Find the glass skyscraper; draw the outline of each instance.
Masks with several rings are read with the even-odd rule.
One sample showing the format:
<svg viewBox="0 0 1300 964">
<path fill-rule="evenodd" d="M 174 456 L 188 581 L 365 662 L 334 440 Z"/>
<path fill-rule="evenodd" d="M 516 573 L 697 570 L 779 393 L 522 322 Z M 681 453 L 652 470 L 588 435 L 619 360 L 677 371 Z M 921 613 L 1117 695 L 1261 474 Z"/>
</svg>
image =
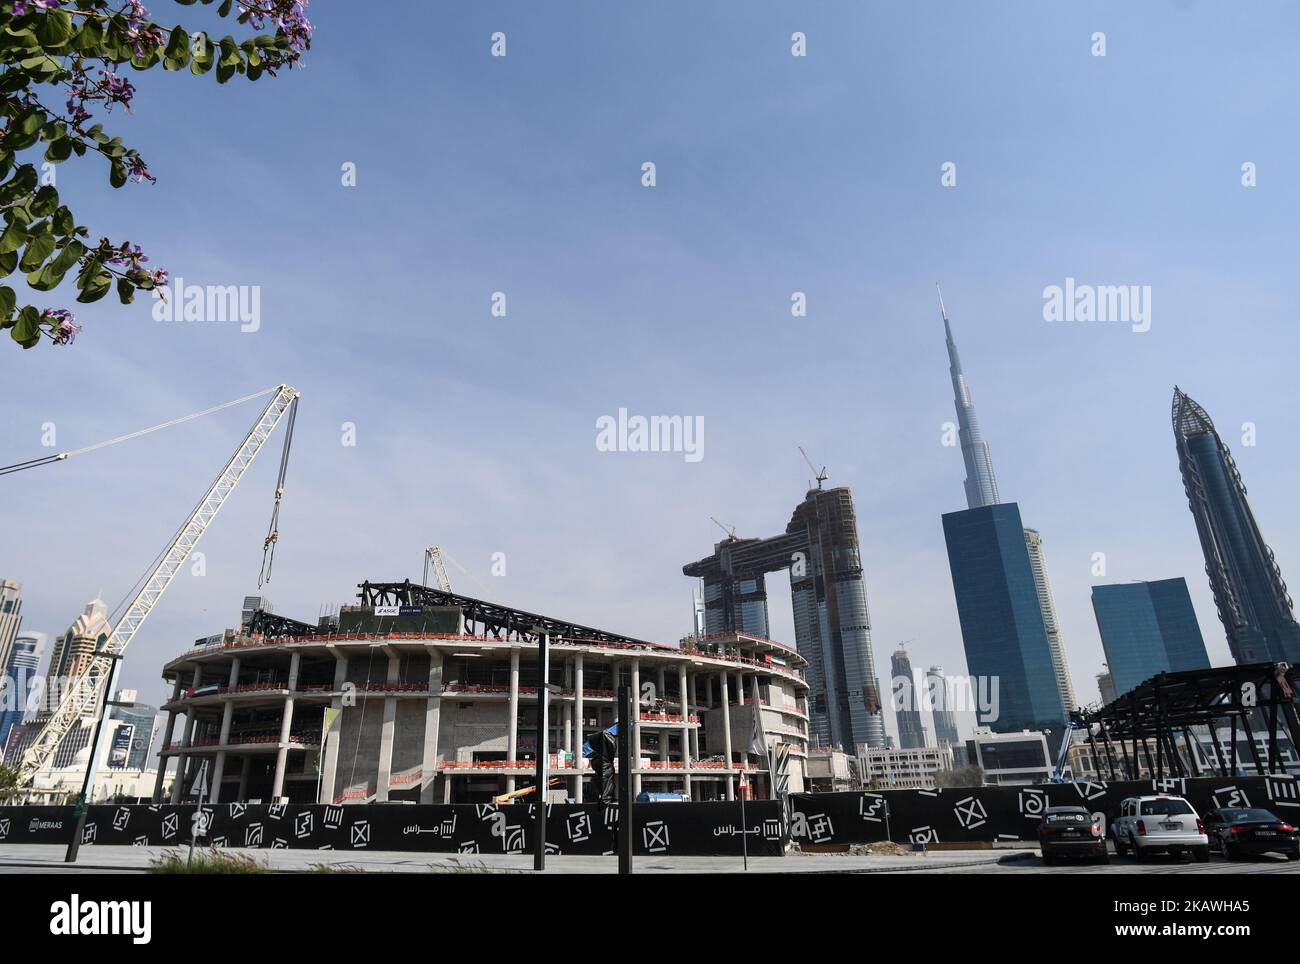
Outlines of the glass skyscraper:
<svg viewBox="0 0 1300 964">
<path fill-rule="evenodd" d="M 1246 489 L 1229 451 L 1203 407 L 1175 387 L 1172 406 L 1172 421 L 1184 487 L 1196 525 L 1214 598 L 1232 655 L 1238 664 L 1273 661 L 1300 662 L 1300 627 L 1294 618 L 1292 602 L 1272 552 L 1265 542 L 1246 497 Z"/>
<path fill-rule="evenodd" d="M 702 578 L 706 633 L 736 630 L 766 637 L 769 631 L 765 573 L 789 570 L 796 649 L 808 662 L 806 675 L 810 688 L 810 735 L 812 744 L 837 747 L 855 756 L 859 746 L 885 747 L 885 735 L 879 685 L 872 650 L 869 612 L 852 498 L 848 488 L 812 489 L 795 509 L 784 534 L 765 539 L 728 539 L 716 545 L 713 555 L 682 567 L 685 575 Z"/>
<path fill-rule="evenodd" d="M 1185 580 L 1181 577 L 1164 580 L 1093 586 L 1092 603 L 1115 692 L 1121 695 L 1161 672 L 1208 668 L 1210 663 Z"/>
<path fill-rule="evenodd" d="M 997 686 L 996 709 L 980 711 L 978 721 L 998 733 L 1027 729 L 1060 731 L 1066 714 L 1057 682 L 1018 506 L 1011 502 L 944 514 L 942 521 L 969 673 L 976 678 L 977 693 L 985 686 Z"/>
<path fill-rule="evenodd" d="M 969 673 L 1000 687 L 1000 712 L 997 718 L 981 713 L 980 722 L 999 732 L 1029 728 L 1058 730 L 1076 703 L 1039 532 L 1023 527 L 1016 503 L 1001 503 L 987 443 L 983 437 L 940 293 L 940 301 L 962 453 L 966 471 L 965 488 L 968 510 L 943 515 L 943 523 Z"/>
<path fill-rule="evenodd" d="M 899 746 L 903 749 L 920 749 L 926 747 L 927 741 L 920 710 L 921 702 L 924 697 L 924 684 L 917 686 L 907 651 L 901 647 L 892 654 L 891 665 L 893 676 L 892 688 L 894 696 L 895 715 L 899 734 Z"/>
</svg>

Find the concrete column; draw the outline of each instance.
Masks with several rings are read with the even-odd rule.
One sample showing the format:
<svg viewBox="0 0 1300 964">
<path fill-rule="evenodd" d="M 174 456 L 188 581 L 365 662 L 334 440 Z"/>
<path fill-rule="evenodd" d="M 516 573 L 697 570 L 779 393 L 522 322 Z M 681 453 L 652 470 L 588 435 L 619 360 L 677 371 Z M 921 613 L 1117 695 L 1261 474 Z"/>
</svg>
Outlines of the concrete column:
<svg viewBox="0 0 1300 964">
<path fill-rule="evenodd" d="M 212 803 L 220 803 L 220 792 L 224 775 L 226 756 L 226 750 L 218 750 L 214 764 L 211 783 L 210 799 Z M 224 746 L 229 738 L 233 708 L 233 702 L 228 692 L 224 705 L 219 740 L 219 745 Z M 235 657 L 232 662 L 230 674 L 228 680 L 228 689 L 233 689 L 237 684 L 240 665 L 240 657 Z"/>
<path fill-rule="evenodd" d="M 389 694 L 384 699 L 376 782 L 375 802 L 386 802 L 389 798 L 389 782 L 390 782 L 397 698 Z M 388 650 L 386 682 L 390 684 L 398 683 L 400 674 L 400 656 L 394 651 Z"/>
<path fill-rule="evenodd" d="M 574 667 L 575 677 L 575 701 L 576 731 L 575 758 L 579 768 L 575 783 L 574 800 L 579 803 L 583 802 L 584 781 L 581 768 L 581 750 L 585 738 L 584 727 L 584 666 L 582 653 L 576 653 Z"/>
<path fill-rule="evenodd" d="M 684 663 L 679 665 L 678 672 L 679 701 L 681 705 L 681 713 L 683 721 L 681 732 L 681 745 L 683 769 L 683 783 L 685 794 L 690 797 L 691 789 L 691 776 L 689 772 L 691 761 L 691 728 L 689 723 L 690 709 L 690 703 L 686 667 Z"/>
<path fill-rule="evenodd" d="M 698 697 L 697 674 L 691 674 L 688 678 L 688 682 L 690 702 L 691 707 L 698 709 L 699 706 Z M 699 728 L 697 727 L 689 732 L 693 742 L 692 751 L 692 758 L 698 760 L 700 756 L 699 749 Z"/>
<path fill-rule="evenodd" d="M 242 758 L 239 784 L 237 791 L 237 801 L 246 801 L 248 797 L 248 784 L 251 768 L 251 764 L 252 760 L 251 756 L 245 755 Z"/>
<path fill-rule="evenodd" d="M 640 715 L 641 711 L 640 690 L 640 677 L 639 660 L 634 658 L 631 662 L 631 683 L 633 699 L 632 762 L 634 770 L 633 781 L 633 792 L 638 795 L 641 791 L 641 774 L 634 772 L 639 766 L 641 747 L 641 734 Z"/>
<path fill-rule="evenodd" d="M 667 698 L 666 681 L 666 674 L 665 669 L 662 665 L 657 668 L 657 694 L 658 698 L 666 702 Z"/>
<path fill-rule="evenodd" d="M 325 804 L 332 803 L 336 794 L 337 767 L 339 758 L 342 724 L 343 699 L 341 692 L 347 682 L 348 666 L 348 655 L 336 650 L 334 654 L 336 663 L 333 689 L 336 694 L 331 700 L 331 709 L 335 711 L 333 720 L 327 732 L 322 734 L 324 745 L 319 803 Z"/>
<path fill-rule="evenodd" d="M 161 803 L 168 760 L 159 756 L 158 771 L 152 800 L 155 805 Z M 172 740 L 177 711 L 169 710 L 161 744 L 167 746 Z M 170 702 L 174 704 L 180 697 L 182 685 L 180 676 L 178 672 L 174 685 L 172 697 Z"/>
<path fill-rule="evenodd" d="M 508 717 L 508 737 L 507 759 L 513 762 L 517 754 L 518 743 L 519 664 L 520 658 L 518 649 L 512 649 L 510 654 Z M 514 775 L 507 775 L 506 780 L 506 792 L 511 792 L 516 789 Z"/>
<path fill-rule="evenodd" d="M 182 739 L 182 752 L 179 758 L 171 796 L 171 803 L 177 804 L 181 803 L 184 787 L 186 770 L 189 758 L 185 751 L 191 745 L 196 722 L 195 708 L 191 705 L 186 711 L 187 722 Z M 196 666 L 192 675 L 191 688 L 196 690 L 201 683 L 202 673 L 202 666 Z"/>
<path fill-rule="evenodd" d="M 431 646 L 427 648 L 430 661 L 428 696 L 426 707 L 426 714 L 422 762 L 420 803 L 433 803 L 434 785 L 437 773 L 441 694 L 443 686 L 443 654 L 435 647 Z"/>
<path fill-rule="evenodd" d="M 285 699 L 271 795 L 273 801 L 283 795 L 290 735 L 294 709 L 294 694 L 297 684 L 301 654 L 295 650 L 291 656 L 288 684 L 289 695 Z"/>
<path fill-rule="evenodd" d="M 738 671 L 735 674 L 735 685 L 734 689 L 736 705 L 740 706 L 744 704 L 744 693 L 743 674 Z"/>
<path fill-rule="evenodd" d="M 707 676 L 705 680 L 706 686 L 706 697 L 705 702 L 708 707 L 711 708 L 715 706 L 713 679 L 711 676 Z"/>
<path fill-rule="evenodd" d="M 723 714 L 724 756 L 726 769 L 725 774 L 725 796 L 728 801 L 734 800 L 734 789 L 731 777 L 732 757 L 732 744 L 730 718 L 730 709 L 727 673 L 723 670 L 719 675 L 721 707 L 719 711 Z"/>
</svg>

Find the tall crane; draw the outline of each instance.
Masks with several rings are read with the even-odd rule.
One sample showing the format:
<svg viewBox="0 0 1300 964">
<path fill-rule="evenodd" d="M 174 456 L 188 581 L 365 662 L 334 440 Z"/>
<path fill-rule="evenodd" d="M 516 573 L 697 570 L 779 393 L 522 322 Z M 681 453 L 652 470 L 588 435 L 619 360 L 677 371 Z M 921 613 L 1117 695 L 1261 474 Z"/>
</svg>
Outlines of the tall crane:
<svg viewBox="0 0 1300 964">
<path fill-rule="evenodd" d="M 116 662 L 111 656 L 120 656 L 155 606 L 216 515 L 280 421 L 288 412 L 291 426 L 299 394 L 290 386 L 280 385 L 261 394 L 275 393 L 251 429 L 170 543 L 153 569 L 145 579 L 110 634 L 91 660 L 84 677 L 88 685 L 69 686 L 58 707 L 23 754 L 20 769 L 34 774 L 48 763 L 65 737 L 98 702 L 102 687 L 107 684 Z M 283 459 L 276 501 L 283 490 L 284 466 Z M 97 749 L 93 747 L 89 767 L 95 767 Z M 286 433 L 286 456 L 290 439 Z"/>
<path fill-rule="evenodd" d="M 715 518 L 711 516 L 710 519 L 725 532 L 730 540 L 737 540 L 735 525 L 730 526 L 726 525 Z"/>
<path fill-rule="evenodd" d="M 422 584 L 428 586 L 428 580 L 430 564 L 432 564 L 440 590 L 445 593 L 452 593 L 452 587 L 444 564 L 442 551 L 439 546 L 432 546 L 425 550 L 424 574 Z"/>
<path fill-rule="evenodd" d="M 799 450 L 807 463 L 814 473 L 816 480 L 818 489 L 822 489 L 822 484 L 828 477 L 825 464 L 819 472 L 815 465 L 809 457 L 803 447 L 799 446 Z"/>
</svg>

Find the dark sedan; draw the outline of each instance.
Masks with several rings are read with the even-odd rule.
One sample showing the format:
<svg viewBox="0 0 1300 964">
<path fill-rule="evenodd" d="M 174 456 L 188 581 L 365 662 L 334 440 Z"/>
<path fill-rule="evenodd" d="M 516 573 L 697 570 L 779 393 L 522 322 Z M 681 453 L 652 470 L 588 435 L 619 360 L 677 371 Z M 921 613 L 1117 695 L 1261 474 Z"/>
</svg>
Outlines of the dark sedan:
<svg viewBox="0 0 1300 964">
<path fill-rule="evenodd" d="M 1099 825 L 1086 808 L 1075 806 L 1049 807 L 1044 814 L 1038 830 L 1042 860 L 1045 865 L 1055 864 L 1061 857 L 1076 857 L 1090 859 L 1103 863 L 1109 862 L 1106 840 Z"/>
<path fill-rule="evenodd" d="M 1259 808 L 1220 808 L 1208 812 L 1205 817 L 1206 831 L 1212 848 L 1217 849 L 1229 860 L 1246 855 L 1258 855 L 1268 853 L 1280 853 L 1290 860 L 1300 859 L 1300 828 L 1280 819 L 1270 811 Z"/>
</svg>

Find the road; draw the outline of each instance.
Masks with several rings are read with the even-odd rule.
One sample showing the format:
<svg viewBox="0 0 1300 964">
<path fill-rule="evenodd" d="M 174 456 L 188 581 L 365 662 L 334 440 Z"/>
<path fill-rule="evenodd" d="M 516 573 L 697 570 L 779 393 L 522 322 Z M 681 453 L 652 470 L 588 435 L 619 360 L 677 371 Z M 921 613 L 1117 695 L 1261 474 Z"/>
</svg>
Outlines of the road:
<svg viewBox="0 0 1300 964">
<path fill-rule="evenodd" d="M 769 873 L 969 873 L 1017 874 L 1032 873 L 1069 874 L 1221 874 L 1300 873 L 1300 863 L 1270 857 L 1231 862 L 1214 855 L 1207 865 L 1168 857 L 1139 865 L 1131 858 L 1113 857 L 1109 865 L 1073 864 L 1045 867 L 1033 849 L 1002 851 L 947 851 L 898 856 L 799 855 L 751 858 L 750 871 Z M 460 872 L 531 873 L 532 858 L 525 855 L 470 855 L 368 851 L 262 850 L 230 851 L 250 856 L 274 871 L 307 872 L 323 864 L 366 872 L 395 873 Z M 51 845 L 0 845 L 0 873 L 146 873 L 151 860 L 166 850 L 158 847 L 83 847 L 77 865 L 63 864 L 64 847 Z M 733 873 L 742 870 L 740 858 L 641 856 L 635 862 L 639 873 Z M 615 873 L 617 864 L 613 857 L 551 857 L 547 861 L 547 873 Z"/>
</svg>

